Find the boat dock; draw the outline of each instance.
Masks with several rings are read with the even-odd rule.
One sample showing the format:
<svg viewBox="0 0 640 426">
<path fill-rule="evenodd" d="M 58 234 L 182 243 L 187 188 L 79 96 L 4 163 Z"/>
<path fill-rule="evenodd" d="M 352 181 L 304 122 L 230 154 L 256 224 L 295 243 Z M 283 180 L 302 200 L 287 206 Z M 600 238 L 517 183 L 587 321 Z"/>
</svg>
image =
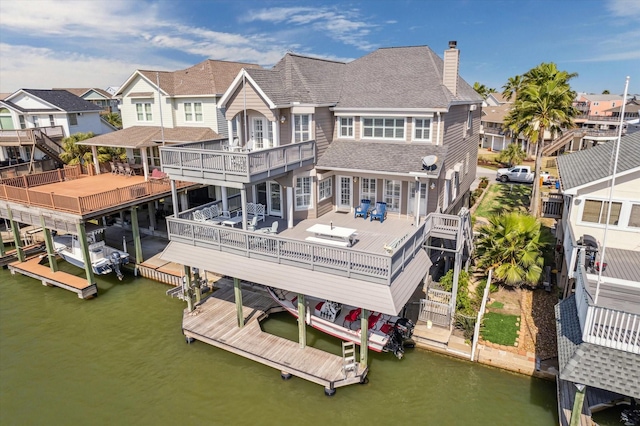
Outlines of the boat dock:
<svg viewBox="0 0 640 426">
<path fill-rule="evenodd" d="M 81 300 L 97 296 L 98 289 L 96 284 L 89 285 L 85 279 L 76 276 L 65 272 L 60 271 L 52 272 L 49 266 L 42 265 L 41 262 L 47 257 L 46 256 L 36 256 L 28 259 L 24 262 L 17 261 L 10 264 L 8 266 L 12 274 L 18 273 L 40 280 L 43 285 L 59 287 L 69 291 L 75 292 Z"/>
<path fill-rule="evenodd" d="M 324 386 L 326 395 L 332 395 L 338 387 L 364 382 L 368 371 L 358 363 L 356 371 L 350 371 L 346 375 L 343 369 L 343 358 L 308 346 L 303 348 L 296 342 L 261 331 L 259 322 L 271 313 L 282 310 L 269 296 L 245 289 L 242 293 L 243 310 L 245 323 L 242 328 L 238 327 L 236 305 L 234 301 L 234 287 L 223 287 L 216 290 L 192 312 L 184 311 L 182 328 L 187 339 L 195 339 L 279 370 L 283 378 L 295 376 Z"/>
</svg>

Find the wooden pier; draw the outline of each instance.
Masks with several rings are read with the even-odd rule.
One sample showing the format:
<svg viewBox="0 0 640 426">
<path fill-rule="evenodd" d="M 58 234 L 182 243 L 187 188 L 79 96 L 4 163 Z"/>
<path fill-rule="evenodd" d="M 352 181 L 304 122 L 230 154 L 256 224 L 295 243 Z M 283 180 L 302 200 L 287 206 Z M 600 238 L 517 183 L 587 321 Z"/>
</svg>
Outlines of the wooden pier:
<svg viewBox="0 0 640 426">
<path fill-rule="evenodd" d="M 350 371 L 346 375 L 343 369 L 343 358 L 311 347 L 301 348 L 298 343 L 263 332 L 258 322 L 280 308 L 269 296 L 244 289 L 242 296 L 244 319 L 245 323 L 242 328 L 238 327 L 236 306 L 234 302 L 234 289 L 225 287 L 216 290 L 190 313 L 186 310 L 183 315 L 183 331 L 186 337 L 195 339 L 279 370 L 284 378 L 295 376 L 324 386 L 326 395 L 332 395 L 338 387 L 364 382 L 368 371 L 359 364 L 356 371 Z"/>
<path fill-rule="evenodd" d="M 52 272 L 49 266 L 40 264 L 47 256 L 36 256 L 26 260 L 25 262 L 14 262 L 8 265 L 12 274 L 18 273 L 40 280 L 43 285 L 48 286 L 55 286 L 70 291 L 75 292 L 81 300 L 97 296 L 98 290 L 96 283 L 89 285 L 87 280 L 62 271 Z"/>
</svg>

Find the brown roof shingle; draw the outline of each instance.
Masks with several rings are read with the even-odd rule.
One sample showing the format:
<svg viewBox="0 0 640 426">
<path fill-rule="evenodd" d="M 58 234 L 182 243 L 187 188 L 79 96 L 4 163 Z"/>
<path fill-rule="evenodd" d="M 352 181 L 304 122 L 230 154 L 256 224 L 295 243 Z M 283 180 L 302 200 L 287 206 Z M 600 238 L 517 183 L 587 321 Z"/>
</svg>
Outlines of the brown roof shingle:
<svg viewBox="0 0 640 426">
<path fill-rule="evenodd" d="M 125 129 L 97 136 L 81 142 L 82 145 L 99 146 L 131 148 L 137 148 L 151 146 L 157 146 L 157 144 L 162 142 L 162 129 L 158 126 L 134 126 Z M 209 128 L 203 127 L 176 127 L 172 128 L 164 128 L 164 140 L 168 143 L 180 143 L 220 139 L 224 138 Z"/>
</svg>

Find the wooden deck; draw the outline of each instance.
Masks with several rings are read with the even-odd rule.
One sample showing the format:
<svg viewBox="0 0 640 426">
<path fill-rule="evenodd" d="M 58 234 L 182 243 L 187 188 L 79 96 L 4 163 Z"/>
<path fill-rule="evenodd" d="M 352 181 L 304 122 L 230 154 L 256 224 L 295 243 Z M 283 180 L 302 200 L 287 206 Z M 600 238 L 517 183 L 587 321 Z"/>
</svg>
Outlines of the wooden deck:
<svg viewBox="0 0 640 426">
<path fill-rule="evenodd" d="M 62 271 L 52 272 L 49 266 L 39 264 L 45 256 L 35 256 L 23 262 L 14 262 L 8 265 L 12 274 L 18 273 L 40 280 L 44 286 L 54 286 L 62 288 L 69 291 L 75 292 L 79 298 L 84 299 L 90 298 L 97 295 L 98 291 L 96 284 L 88 284 L 87 280 L 83 279 L 71 274 Z"/>
<path fill-rule="evenodd" d="M 573 408 L 574 399 L 576 392 L 576 388 L 574 384 L 556 377 L 557 388 L 558 410 L 560 426 L 569 426 Z M 585 394 L 585 398 L 579 423 L 580 426 L 594 426 L 595 424 L 592 419 L 587 396 Z"/>
<path fill-rule="evenodd" d="M 263 332 L 260 327 L 259 321 L 265 318 L 271 312 L 281 309 L 268 295 L 243 289 L 243 309 L 245 324 L 243 328 L 237 327 L 237 317 L 233 287 L 219 288 L 191 313 L 185 311 L 183 317 L 183 331 L 186 337 L 195 339 L 271 367 L 288 374 L 322 385 L 327 389 L 333 390 L 339 387 L 359 383 L 365 379 L 368 370 L 359 365 L 357 374 L 350 372 L 346 379 L 342 369 L 343 358 L 311 347 L 300 348 L 298 343 Z"/>
</svg>

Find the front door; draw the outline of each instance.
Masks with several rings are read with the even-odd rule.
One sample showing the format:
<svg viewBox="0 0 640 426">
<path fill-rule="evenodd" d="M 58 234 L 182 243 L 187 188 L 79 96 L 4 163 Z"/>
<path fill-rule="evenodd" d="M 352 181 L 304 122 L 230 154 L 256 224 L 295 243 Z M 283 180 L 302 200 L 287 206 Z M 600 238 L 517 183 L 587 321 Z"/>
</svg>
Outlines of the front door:
<svg viewBox="0 0 640 426">
<path fill-rule="evenodd" d="M 255 116 L 252 120 L 252 133 L 253 149 L 256 150 L 265 149 L 265 140 L 266 122 L 266 118 L 255 118 Z"/>
<path fill-rule="evenodd" d="M 428 194 L 427 189 L 427 183 L 420 183 L 420 189 L 419 212 L 419 216 L 425 216 L 427 212 L 427 198 Z M 415 183 L 412 182 L 409 186 L 408 202 L 407 209 L 409 215 L 414 217 L 415 213 L 416 200 L 415 197 Z"/>
<path fill-rule="evenodd" d="M 352 207 L 352 176 L 339 176 L 338 179 L 339 190 L 337 194 L 337 210 L 343 210 L 350 211 Z"/>
<path fill-rule="evenodd" d="M 274 182 L 268 182 L 269 193 L 268 202 L 267 206 L 269 215 L 274 216 L 282 217 L 282 196 L 281 187 L 278 183 Z"/>
</svg>

